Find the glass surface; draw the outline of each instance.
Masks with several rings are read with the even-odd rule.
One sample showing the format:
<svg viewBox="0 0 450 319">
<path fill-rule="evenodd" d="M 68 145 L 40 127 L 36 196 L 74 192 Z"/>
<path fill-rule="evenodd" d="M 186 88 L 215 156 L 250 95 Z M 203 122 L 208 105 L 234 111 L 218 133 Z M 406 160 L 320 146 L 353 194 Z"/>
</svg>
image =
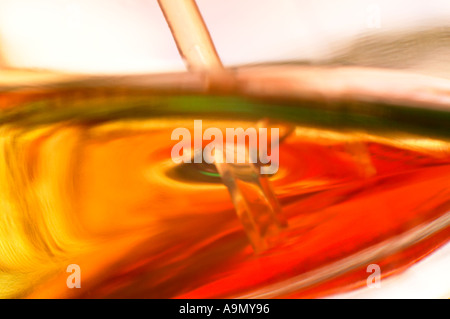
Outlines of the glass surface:
<svg viewBox="0 0 450 319">
<path fill-rule="evenodd" d="M 449 240 L 450 198 L 447 181 L 450 175 L 449 112 L 437 105 L 426 106 L 411 93 L 409 101 L 399 104 L 376 101 L 365 90 L 358 91 L 350 98 L 301 98 L 284 94 L 279 96 L 253 88 L 294 82 L 292 71 L 274 80 L 264 76 L 283 71 L 283 67 L 271 66 L 271 74 L 263 66 L 235 71 L 239 80 L 226 91 L 211 87 L 201 74 L 139 76 L 62 81 L 52 84 L 26 87 L 16 86 L 3 91 L 3 108 L 1 112 L 0 201 L 4 226 L 0 228 L 2 281 L 2 297 L 143 298 L 320 297 L 365 286 L 368 264 L 380 264 L 384 277 L 399 273 Z M 171 132 L 179 126 L 192 130 L 195 119 L 203 119 L 203 128 L 254 127 L 259 123 L 280 128 L 284 135 L 280 142 L 279 171 L 269 179 L 287 225 L 278 231 L 268 247 L 260 251 L 254 249 L 251 232 L 238 216 L 228 191 L 214 165 L 189 163 L 175 164 L 171 158 Z M 77 264 L 82 268 L 83 284 L 82 289 L 66 289 L 67 264 Z M 258 199 L 248 195 L 249 203 L 259 211 Z M 376 85 L 376 78 L 371 77 L 370 85 Z"/>
</svg>

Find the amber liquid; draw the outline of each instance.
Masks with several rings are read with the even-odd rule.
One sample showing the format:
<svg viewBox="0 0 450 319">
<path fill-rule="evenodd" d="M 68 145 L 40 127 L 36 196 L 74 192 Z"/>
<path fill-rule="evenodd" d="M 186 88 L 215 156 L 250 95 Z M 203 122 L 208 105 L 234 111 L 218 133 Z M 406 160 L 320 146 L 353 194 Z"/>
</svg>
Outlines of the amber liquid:
<svg viewBox="0 0 450 319">
<path fill-rule="evenodd" d="M 3 226 L 0 230 L 1 273 L 2 297 L 57 298 L 152 298 L 321 297 L 365 286 L 367 277 L 366 266 L 375 263 L 381 266 L 383 277 L 399 273 L 448 241 L 450 236 L 450 193 L 448 186 L 450 171 L 450 144 L 445 135 L 423 135 L 417 131 L 399 130 L 389 126 L 371 130 L 366 117 L 362 127 L 351 125 L 341 117 L 333 119 L 334 126 L 307 120 L 303 107 L 261 103 L 231 96 L 179 95 L 144 93 L 116 87 L 106 91 L 78 88 L 9 95 L 11 108 L 2 111 L 0 181 Z M 172 130 L 177 127 L 193 128 L 193 119 L 203 118 L 204 127 L 253 127 L 262 119 L 285 113 L 276 122 L 279 127 L 294 127 L 280 144 L 280 167 L 277 173 L 269 178 L 288 225 L 270 248 L 256 253 L 219 174 L 210 167 L 203 165 L 175 164 L 170 156 L 174 142 L 170 138 Z M 77 263 L 82 271 L 82 287 L 68 290 L 66 266 Z M 318 110 L 323 118 L 331 115 Z"/>
</svg>

